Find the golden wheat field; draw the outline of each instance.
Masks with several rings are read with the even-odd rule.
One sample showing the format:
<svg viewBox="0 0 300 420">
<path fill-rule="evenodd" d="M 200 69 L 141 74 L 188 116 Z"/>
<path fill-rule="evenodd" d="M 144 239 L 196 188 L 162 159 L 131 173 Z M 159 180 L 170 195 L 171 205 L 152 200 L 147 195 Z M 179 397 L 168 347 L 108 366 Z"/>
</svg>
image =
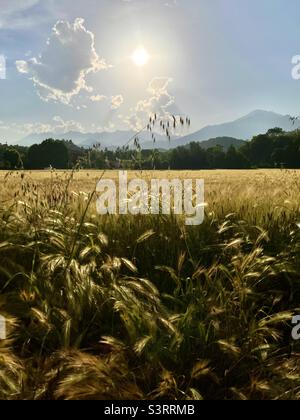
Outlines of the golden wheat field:
<svg viewBox="0 0 300 420">
<path fill-rule="evenodd" d="M 205 179 L 205 192 L 207 209 L 211 211 L 233 212 L 241 211 L 251 217 L 260 214 L 266 216 L 268 212 L 294 214 L 299 209 L 300 183 L 300 170 L 241 170 L 171 171 L 128 171 L 128 178 L 157 179 Z M 27 182 L 29 187 L 35 185 L 45 192 L 63 182 L 68 182 L 68 192 L 80 192 L 91 193 L 94 189 L 100 178 L 111 179 L 118 183 L 119 171 L 85 170 L 79 170 L 74 172 L 70 181 L 71 171 L 35 171 L 13 172 L 0 171 L 1 193 L 1 201 L 9 199 L 15 200 L 15 192 L 19 193 L 21 185 Z"/>
<path fill-rule="evenodd" d="M 201 226 L 185 226 L 182 219 L 173 215 L 140 216 L 100 216 L 96 213 L 95 198 L 92 194 L 100 177 L 118 180 L 118 171 L 81 171 L 67 172 L 52 171 L 0 173 L 0 313 L 6 318 L 8 337 L 0 342 L 0 399 L 151 399 L 155 400 L 248 399 L 300 399 L 300 342 L 292 338 L 292 318 L 300 312 L 300 171 L 254 170 L 246 171 L 129 172 L 129 178 L 205 179 L 205 220 Z"/>
</svg>

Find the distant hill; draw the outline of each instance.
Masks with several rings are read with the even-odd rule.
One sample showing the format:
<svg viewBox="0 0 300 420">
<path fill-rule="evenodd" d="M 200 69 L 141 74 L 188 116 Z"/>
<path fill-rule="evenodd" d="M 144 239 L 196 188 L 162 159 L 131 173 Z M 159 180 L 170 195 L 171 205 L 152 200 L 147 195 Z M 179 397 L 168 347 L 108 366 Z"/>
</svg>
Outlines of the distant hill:
<svg viewBox="0 0 300 420">
<path fill-rule="evenodd" d="M 297 128 L 300 128 L 300 121 L 297 121 L 295 125 L 293 126 L 290 120 L 290 115 L 282 115 L 272 112 L 260 110 L 256 110 L 245 116 L 234 121 L 222 124 L 207 126 L 196 132 L 181 138 L 173 142 L 173 147 L 187 144 L 193 141 L 202 142 L 209 139 L 226 136 L 244 140 L 249 140 L 254 136 L 259 134 L 266 133 L 270 128 L 279 127 L 286 131 L 291 131 Z"/>
<path fill-rule="evenodd" d="M 226 152 L 232 146 L 233 146 L 238 149 L 247 143 L 245 140 L 242 140 L 231 137 L 218 137 L 216 138 L 215 138 L 200 142 L 196 142 L 196 143 L 200 143 L 201 148 L 205 150 L 216 147 L 217 146 L 221 146 Z M 160 148 L 159 151 L 166 151 L 166 148 Z M 192 142 L 185 145 L 183 145 L 189 147 Z M 174 146 L 173 144 L 173 148 L 175 148 Z M 181 146 L 177 146 L 175 147 L 179 147 Z M 149 150 L 151 149 L 146 149 Z"/>
<path fill-rule="evenodd" d="M 238 139 L 242 139 L 239 141 L 246 141 L 251 139 L 258 134 L 264 134 L 270 129 L 277 127 L 281 128 L 285 131 L 292 131 L 300 127 L 300 121 L 296 121 L 295 125 L 292 124 L 289 115 L 283 115 L 268 111 L 256 110 L 239 119 L 229 122 L 221 124 L 207 126 L 198 131 L 176 139 L 172 138 L 170 146 L 165 138 L 156 142 L 156 147 L 164 149 L 169 148 L 174 148 L 186 145 L 192 142 L 200 142 L 202 143 L 209 140 L 223 137 Z M 143 144 L 145 148 L 151 148 L 151 142 Z M 208 147 L 211 147 L 214 143 L 208 143 Z"/>
<path fill-rule="evenodd" d="M 195 142 L 202 142 L 218 138 L 223 137 L 245 140 L 250 140 L 253 136 L 267 132 L 270 128 L 279 127 L 286 131 L 291 131 L 300 127 L 300 121 L 296 121 L 295 125 L 292 125 L 289 115 L 281 115 L 270 111 L 256 110 L 243 117 L 233 121 L 221 124 L 207 126 L 198 131 L 183 137 L 173 137 L 170 145 L 164 135 L 156 134 L 156 147 L 163 149 L 173 148 Z M 30 146 L 33 144 L 37 144 L 48 138 L 72 140 L 77 146 L 86 147 L 90 147 L 98 142 L 105 148 L 113 149 L 124 146 L 135 134 L 135 131 L 100 132 L 93 133 L 69 132 L 61 134 L 53 133 L 30 134 L 18 143 L 20 146 Z M 153 145 L 150 133 L 143 131 L 139 136 L 143 149 L 152 149 Z"/>
<path fill-rule="evenodd" d="M 246 141 L 230 137 L 218 137 L 216 138 L 201 142 L 201 147 L 206 150 L 214 147 L 219 146 L 223 147 L 224 151 L 226 151 L 232 146 L 239 148 L 244 145 Z"/>
<path fill-rule="evenodd" d="M 114 131 L 116 132 L 88 133 L 75 132 L 59 133 L 48 132 L 46 133 L 36 133 L 30 134 L 17 143 L 23 146 L 30 146 L 34 144 L 39 144 L 46 139 L 51 138 L 59 140 L 72 140 L 73 143 L 78 146 L 88 148 L 100 143 L 103 148 L 114 149 L 118 147 L 122 147 L 137 134 L 133 131 Z M 141 144 L 148 144 L 152 149 L 151 134 L 148 132 L 144 132 L 139 134 L 139 137 Z M 158 142 L 166 146 L 167 142 L 164 136 L 158 134 L 156 137 Z"/>
<path fill-rule="evenodd" d="M 32 133 L 30 134 L 20 141 L 18 143 L 24 146 L 30 146 L 34 144 L 38 144 L 42 143 L 46 139 L 51 138 L 61 140 L 72 140 L 72 142 L 78 146 L 87 145 L 91 145 L 95 143 L 101 143 L 102 138 L 102 134 L 99 133 L 84 133 L 73 131 L 63 133 L 48 132 L 40 133 Z"/>
</svg>

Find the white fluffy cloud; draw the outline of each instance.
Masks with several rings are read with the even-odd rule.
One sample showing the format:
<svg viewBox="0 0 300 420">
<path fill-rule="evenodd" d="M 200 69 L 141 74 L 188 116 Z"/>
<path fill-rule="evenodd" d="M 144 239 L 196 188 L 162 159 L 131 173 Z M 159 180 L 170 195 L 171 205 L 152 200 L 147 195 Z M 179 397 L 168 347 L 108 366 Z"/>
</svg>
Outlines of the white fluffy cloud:
<svg viewBox="0 0 300 420">
<path fill-rule="evenodd" d="M 112 96 L 111 101 L 111 109 L 115 110 L 121 107 L 121 106 L 124 102 L 124 99 L 122 95 L 115 95 L 117 96 Z"/>
<path fill-rule="evenodd" d="M 139 130 L 143 128 L 147 122 L 151 114 L 155 113 L 161 117 L 169 115 L 172 111 L 172 106 L 175 105 L 175 99 L 168 91 L 169 84 L 173 81 L 171 78 L 158 77 L 151 80 L 148 86 L 149 97 L 145 99 L 138 102 L 135 108 L 131 110 L 132 112 L 130 116 L 125 118 L 125 121 L 132 129 Z"/>
<path fill-rule="evenodd" d="M 70 132 L 76 132 L 84 134 L 87 133 L 93 133 L 110 132 L 115 131 L 116 127 L 111 121 L 102 126 L 94 123 L 85 124 L 74 120 L 66 120 L 59 116 L 54 116 L 51 120 L 44 121 L 17 123 L 6 124 L 2 121 L 0 121 L 0 135 L 3 136 L 2 141 L 6 136 L 7 131 L 11 132 L 15 138 L 22 139 L 26 136 L 33 135 L 41 135 L 40 137 L 46 138 L 49 135 L 60 138 L 64 135 Z"/>
<path fill-rule="evenodd" d="M 151 94 L 156 95 L 156 96 L 167 92 L 167 89 L 172 80 L 171 78 L 160 77 L 156 77 L 150 81 L 148 88 L 148 90 Z"/>
<path fill-rule="evenodd" d="M 97 94 L 99 95 L 94 95 L 90 96 L 90 100 L 93 102 L 98 102 L 102 101 L 106 99 L 106 96 L 104 95 Z"/>
<path fill-rule="evenodd" d="M 72 131 L 85 132 L 85 128 L 79 122 L 72 120 L 64 120 L 61 116 L 56 116 L 49 122 L 43 123 L 39 122 L 33 123 L 27 123 L 17 126 L 18 131 L 22 132 L 25 134 L 41 134 L 46 133 L 63 134 Z"/>
<path fill-rule="evenodd" d="M 168 108 L 175 103 L 174 97 L 170 95 L 168 91 L 168 87 L 172 80 L 171 78 L 166 78 L 158 77 L 151 80 L 148 87 L 148 92 L 152 95 L 145 100 L 139 101 L 136 107 L 136 112 L 146 112 L 148 115 L 152 113 L 156 113 L 163 116 Z"/>
<path fill-rule="evenodd" d="M 44 51 L 38 58 L 34 57 L 27 61 L 17 61 L 16 65 L 19 72 L 27 75 L 33 82 L 37 89 L 39 95 L 43 100 L 48 101 L 52 100 L 66 104 L 70 104 L 73 97 L 83 90 L 91 93 L 94 89 L 86 84 L 86 76 L 90 73 L 95 73 L 108 67 L 105 61 L 99 57 L 95 49 L 94 34 L 85 28 L 84 19 L 78 18 L 72 23 L 65 21 L 58 21 L 53 28 Z"/>
</svg>

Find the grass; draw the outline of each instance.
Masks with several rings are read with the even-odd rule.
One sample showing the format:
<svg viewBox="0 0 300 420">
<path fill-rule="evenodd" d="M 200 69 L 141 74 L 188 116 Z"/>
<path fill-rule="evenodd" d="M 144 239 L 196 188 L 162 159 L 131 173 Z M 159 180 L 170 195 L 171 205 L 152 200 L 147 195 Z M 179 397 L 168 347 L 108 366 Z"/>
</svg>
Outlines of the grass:
<svg viewBox="0 0 300 420">
<path fill-rule="evenodd" d="M 0 343 L 0 399 L 147 399 L 300 399 L 300 346 L 291 337 L 291 318 L 300 312 L 300 211 L 299 207 L 300 173 L 296 171 L 244 171 L 155 172 L 155 177 L 204 178 L 206 183 L 206 215 L 204 223 L 198 227 L 186 227 L 183 219 L 172 216 L 100 216 L 96 214 L 94 200 L 87 209 L 91 192 L 102 173 L 96 171 L 0 173 L 0 313 L 8 318 L 9 339 Z M 118 172 L 106 172 L 105 177 L 117 179 Z M 149 179 L 154 173 L 144 172 L 143 177 Z"/>
</svg>

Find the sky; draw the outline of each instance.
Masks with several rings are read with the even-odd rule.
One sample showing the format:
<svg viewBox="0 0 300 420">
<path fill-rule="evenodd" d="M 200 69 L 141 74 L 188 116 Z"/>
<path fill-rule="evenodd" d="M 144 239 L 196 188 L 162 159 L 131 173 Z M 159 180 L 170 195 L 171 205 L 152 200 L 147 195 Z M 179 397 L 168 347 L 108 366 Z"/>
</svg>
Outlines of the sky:
<svg viewBox="0 0 300 420">
<path fill-rule="evenodd" d="M 151 113 L 156 112 L 162 115 L 186 115 L 191 118 L 193 132 L 207 125 L 233 120 L 257 109 L 269 110 L 283 114 L 300 115 L 300 81 L 292 78 L 292 58 L 300 53 L 300 0 L 65 0 L 0 0 L 0 137 L 0 142 L 17 142 L 31 133 L 64 133 L 69 131 L 94 132 L 139 129 L 145 125 Z M 5 57 L 6 72 L 1 71 Z"/>
</svg>

